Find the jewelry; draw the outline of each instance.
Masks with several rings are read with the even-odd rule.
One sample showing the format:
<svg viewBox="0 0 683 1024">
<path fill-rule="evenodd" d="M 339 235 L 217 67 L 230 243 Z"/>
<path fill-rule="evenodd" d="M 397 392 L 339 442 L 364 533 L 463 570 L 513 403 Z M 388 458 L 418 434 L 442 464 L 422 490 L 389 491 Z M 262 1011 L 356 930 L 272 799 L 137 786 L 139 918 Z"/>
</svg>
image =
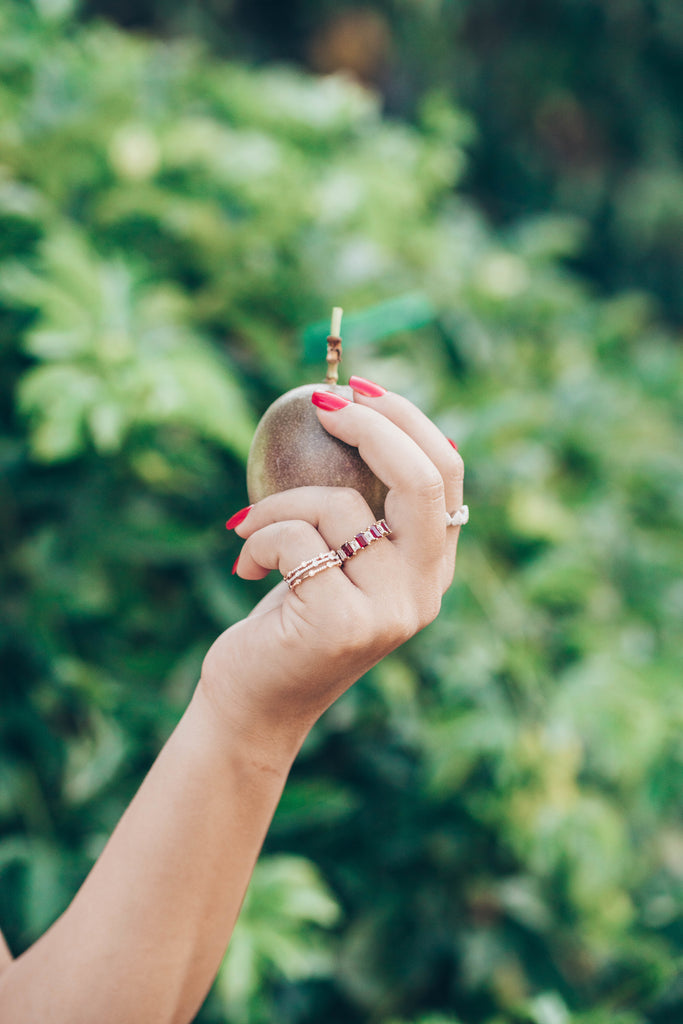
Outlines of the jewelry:
<svg viewBox="0 0 683 1024">
<path fill-rule="evenodd" d="M 350 540 L 341 545 L 336 552 L 342 562 L 352 557 L 373 542 L 391 534 L 391 530 L 385 520 L 383 519 L 377 521 L 365 530 L 358 533 Z"/>
<path fill-rule="evenodd" d="M 375 541 L 387 536 L 392 532 L 384 519 L 377 521 L 365 530 L 358 533 L 350 541 L 346 542 L 337 550 L 331 549 L 301 563 L 283 577 L 290 590 L 294 589 L 306 579 L 310 578 L 325 570 L 339 566 L 344 562 Z"/>
<path fill-rule="evenodd" d="M 467 505 L 461 505 L 456 511 L 450 514 L 446 511 L 446 523 L 447 527 L 454 526 L 459 526 L 467 524 L 469 520 L 469 509 Z"/>
<path fill-rule="evenodd" d="M 290 590 L 293 590 L 305 580 L 314 576 L 321 572 L 341 565 L 341 560 L 337 552 L 332 549 L 313 558 L 306 560 L 293 569 L 283 577 Z"/>
</svg>

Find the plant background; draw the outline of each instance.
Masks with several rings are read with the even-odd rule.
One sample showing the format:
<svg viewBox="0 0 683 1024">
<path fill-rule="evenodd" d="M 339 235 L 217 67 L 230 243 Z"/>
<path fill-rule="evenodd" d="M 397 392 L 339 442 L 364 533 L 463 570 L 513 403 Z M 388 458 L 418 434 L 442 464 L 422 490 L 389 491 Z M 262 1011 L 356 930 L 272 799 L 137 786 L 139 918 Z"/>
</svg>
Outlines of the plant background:
<svg viewBox="0 0 683 1024">
<path fill-rule="evenodd" d="M 360 372 L 406 394 L 432 415 L 465 456 L 472 521 L 462 536 L 458 575 L 437 622 L 367 675 L 315 728 L 294 770 L 269 835 L 234 941 L 198 1022 L 270 1024 L 675 1024 L 683 1014 L 683 663 L 682 270 L 681 69 L 683 18 L 676 0 L 563 0 L 517 3 L 393 0 L 375 4 L 89 2 L 4 0 L 0 7 L 0 688 L 0 919 L 15 953 L 31 943 L 67 904 L 189 698 L 207 645 L 264 590 L 230 576 L 236 542 L 222 529 L 226 516 L 245 503 L 244 464 L 254 423 L 281 390 L 317 377 L 329 308 L 344 305 L 345 373 Z"/>
</svg>

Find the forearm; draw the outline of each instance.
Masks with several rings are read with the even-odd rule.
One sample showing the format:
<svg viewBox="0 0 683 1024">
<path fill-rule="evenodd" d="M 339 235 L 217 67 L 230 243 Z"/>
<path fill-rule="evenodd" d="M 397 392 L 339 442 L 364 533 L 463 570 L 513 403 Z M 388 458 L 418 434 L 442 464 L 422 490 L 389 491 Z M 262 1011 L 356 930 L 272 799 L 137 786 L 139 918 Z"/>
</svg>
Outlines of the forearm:
<svg viewBox="0 0 683 1024">
<path fill-rule="evenodd" d="M 202 695 L 196 695 L 116 829 L 98 861 L 68 910 L 35 945 L 0 974 L 0 1019 L 19 1024 L 40 1024 L 48 1019 L 56 1024 L 130 1024 L 181 1024 L 192 1019 L 211 984 L 235 922 L 256 859 L 285 782 L 295 748 L 251 751 L 243 740 L 229 741 Z"/>
</svg>

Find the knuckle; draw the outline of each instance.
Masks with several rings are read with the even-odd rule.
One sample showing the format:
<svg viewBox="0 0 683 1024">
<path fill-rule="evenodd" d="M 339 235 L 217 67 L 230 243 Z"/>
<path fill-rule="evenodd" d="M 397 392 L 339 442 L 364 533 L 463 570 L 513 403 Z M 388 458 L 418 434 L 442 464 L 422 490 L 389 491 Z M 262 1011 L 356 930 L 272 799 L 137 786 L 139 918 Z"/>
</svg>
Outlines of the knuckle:
<svg viewBox="0 0 683 1024">
<path fill-rule="evenodd" d="M 367 511 L 367 503 L 358 490 L 349 486 L 343 486 L 330 489 L 331 492 L 328 497 L 328 502 L 331 510 L 337 516 L 340 514 L 351 517 Z"/>
<path fill-rule="evenodd" d="M 418 594 L 403 611 L 398 622 L 398 633 L 403 637 L 402 642 L 410 638 L 431 623 L 439 613 L 441 605 L 441 594 L 434 588 L 430 588 Z"/>
<path fill-rule="evenodd" d="M 462 481 L 464 478 L 465 465 L 462 457 L 457 451 L 453 450 L 449 457 L 449 476 L 453 478 L 456 481 Z"/>
<path fill-rule="evenodd" d="M 445 493 L 444 482 L 442 476 L 434 466 L 433 471 L 425 471 L 421 479 L 417 481 L 415 489 L 418 500 L 422 501 L 426 504 L 438 504 L 444 501 Z"/>
<path fill-rule="evenodd" d="M 413 637 L 417 633 L 421 627 L 417 615 L 413 614 L 403 616 L 396 625 L 395 630 L 395 638 L 398 644 L 403 644 Z"/>
<path fill-rule="evenodd" d="M 358 599 L 336 602 L 333 619 L 328 622 L 334 637 L 335 649 L 349 658 L 365 657 L 372 651 L 374 661 L 406 642 L 435 619 L 441 607 L 441 594 L 435 587 L 425 592 L 406 596 L 403 600 L 393 600 L 390 610 L 379 614 L 375 604 L 364 609 L 358 603 Z M 328 646 L 326 654 L 330 654 Z"/>
<path fill-rule="evenodd" d="M 317 537 L 317 532 L 312 525 L 302 520 L 286 520 L 273 525 L 273 528 L 276 532 L 275 541 L 278 546 L 285 547 L 294 544 L 300 544 L 304 541 L 308 541 Z"/>
<path fill-rule="evenodd" d="M 434 591 L 428 596 L 423 603 L 421 610 L 421 617 L 420 628 L 424 628 L 436 619 L 440 611 L 442 602 L 442 597 L 441 593 Z"/>
<path fill-rule="evenodd" d="M 403 605 L 396 608 L 394 614 L 391 624 L 391 629 L 392 635 L 395 645 L 403 643 L 410 639 L 420 628 L 420 620 L 417 605 L 412 601 L 405 601 Z"/>
</svg>

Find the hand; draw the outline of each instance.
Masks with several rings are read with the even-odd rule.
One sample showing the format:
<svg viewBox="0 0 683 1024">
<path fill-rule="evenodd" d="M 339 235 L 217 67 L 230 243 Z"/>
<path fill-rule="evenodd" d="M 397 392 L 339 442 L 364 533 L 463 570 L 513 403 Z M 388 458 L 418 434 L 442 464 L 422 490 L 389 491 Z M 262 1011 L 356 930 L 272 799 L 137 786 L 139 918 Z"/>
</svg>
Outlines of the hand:
<svg viewBox="0 0 683 1024">
<path fill-rule="evenodd" d="M 246 619 L 229 628 L 213 644 L 204 661 L 200 688 L 242 737 L 270 746 L 279 737 L 286 736 L 294 754 L 313 723 L 334 700 L 375 663 L 434 619 L 453 576 L 459 528 L 446 526 L 446 514 L 462 504 L 463 462 L 441 431 L 405 398 L 386 391 L 373 398 L 354 389 L 354 400 L 335 411 L 317 410 L 321 424 L 331 434 L 358 448 L 363 459 L 389 488 L 384 515 L 393 532 L 345 562 L 302 582 L 293 592 L 281 581 Z M 259 579 L 275 568 L 284 575 L 303 561 L 340 545 L 374 522 L 375 516 L 357 490 L 342 488 L 304 487 L 272 495 L 256 504 L 235 530 L 245 541 L 235 570 L 244 579 Z"/>
</svg>

